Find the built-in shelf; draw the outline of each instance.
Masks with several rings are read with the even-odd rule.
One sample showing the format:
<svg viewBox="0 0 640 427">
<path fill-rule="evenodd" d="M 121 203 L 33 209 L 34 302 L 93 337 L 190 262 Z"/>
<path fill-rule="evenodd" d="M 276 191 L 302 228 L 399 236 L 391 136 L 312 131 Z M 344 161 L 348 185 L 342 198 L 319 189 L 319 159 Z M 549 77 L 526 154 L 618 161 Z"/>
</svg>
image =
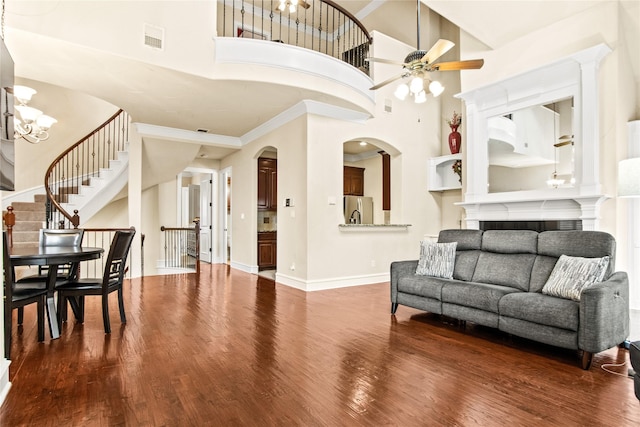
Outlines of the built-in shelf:
<svg viewBox="0 0 640 427">
<path fill-rule="evenodd" d="M 428 191 L 440 191 L 461 189 L 462 187 L 457 174 L 453 171 L 452 167 L 455 161 L 462 160 L 462 155 L 460 153 L 450 155 L 435 157 L 429 159 L 428 169 Z"/>
</svg>

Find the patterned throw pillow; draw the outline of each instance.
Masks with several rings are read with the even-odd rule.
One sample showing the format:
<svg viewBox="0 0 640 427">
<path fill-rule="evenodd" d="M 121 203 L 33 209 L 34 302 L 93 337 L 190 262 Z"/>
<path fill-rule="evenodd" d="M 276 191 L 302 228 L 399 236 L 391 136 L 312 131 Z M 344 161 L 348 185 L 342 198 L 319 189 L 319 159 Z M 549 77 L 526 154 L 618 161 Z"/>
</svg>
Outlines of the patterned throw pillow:
<svg viewBox="0 0 640 427">
<path fill-rule="evenodd" d="M 609 262 L 609 257 L 595 258 L 569 257 L 571 256 L 561 255 L 556 264 L 549 278 L 542 289 L 543 294 L 579 301 L 582 290 L 594 283 L 601 282 L 604 278 Z"/>
<path fill-rule="evenodd" d="M 420 257 L 416 271 L 416 275 L 423 275 L 444 278 L 452 278 L 454 269 L 457 242 L 447 243 L 437 243 L 425 240 L 420 242 Z"/>
</svg>

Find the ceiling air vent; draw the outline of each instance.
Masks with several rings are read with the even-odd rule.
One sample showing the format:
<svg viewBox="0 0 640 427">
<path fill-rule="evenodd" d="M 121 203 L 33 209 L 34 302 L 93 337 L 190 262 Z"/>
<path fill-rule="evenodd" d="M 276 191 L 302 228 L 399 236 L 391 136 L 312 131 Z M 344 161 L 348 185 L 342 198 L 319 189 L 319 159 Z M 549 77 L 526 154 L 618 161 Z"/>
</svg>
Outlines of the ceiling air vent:
<svg viewBox="0 0 640 427">
<path fill-rule="evenodd" d="M 144 44 L 149 47 L 156 49 L 163 50 L 164 40 L 164 29 L 162 28 L 153 26 L 148 24 L 144 24 Z"/>
<path fill-rule="evenodd" d="M 207 133 L 210 131 L 207 129 L 199 128 L 195 131 L 203 133 Z"/>
</svg>

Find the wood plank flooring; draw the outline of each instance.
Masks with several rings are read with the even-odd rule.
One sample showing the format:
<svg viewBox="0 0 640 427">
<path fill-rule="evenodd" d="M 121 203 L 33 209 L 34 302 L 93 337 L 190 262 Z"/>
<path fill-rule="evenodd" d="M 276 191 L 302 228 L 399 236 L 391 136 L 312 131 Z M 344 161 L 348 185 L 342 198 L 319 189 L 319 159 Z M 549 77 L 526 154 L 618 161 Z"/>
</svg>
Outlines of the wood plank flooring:
<svg viewBox="0 0 640 427">
<path fill-rule="evenodd" d="M 471 325 L 461 328 L 448 319 L 400 306 L 395 317 L 389 314 L 389 284 L 380 284 L 306 293 L 221 265 L 204 265 L 198 281 L 192 274 L 138 278 L 126 285 L 125 299 L 128 324 L 120 326 L 115 297 L 111 299 L 112 334 L 104 335 L 98 298 L 88 298 L 84 326 L 72 320 L 62 326 L 61 339 L 37 344 L 34 307 L 25 309 L 25 326 L 14 329 L 10 375 L 13 385 L 0 411 L 0 426 L 432 426 L 573 426 L 640 426 L 640 403 L 633 393 L 633 380 L 602 371 L 602 363 L 627 363 L 626 367 L 612 368 L 627 374 L 628 351 L 616 348 L 596 355 L 590 371 L 579 369 L 577 353 L 509 337 L 491 329 Z"/>
</svg>

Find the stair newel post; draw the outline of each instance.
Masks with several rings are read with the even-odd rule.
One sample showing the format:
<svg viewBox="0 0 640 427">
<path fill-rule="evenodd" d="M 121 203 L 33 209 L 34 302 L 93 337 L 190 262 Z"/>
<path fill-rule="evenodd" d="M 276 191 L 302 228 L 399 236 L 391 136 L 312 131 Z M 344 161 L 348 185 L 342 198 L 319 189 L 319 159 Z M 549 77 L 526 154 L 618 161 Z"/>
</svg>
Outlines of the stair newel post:
<svg viewBox="0 0 640 427">
<path fill-rule="evenodd" d="M 9 247 L 13 247 L 13 239 L 12 230 L 15 223 L 15 214 L 12 206 L 7 206 L 7 212 L 3 216 L 5 227 L 7 232 Z"/>
<path fill-rule="evenodd" d="M 78 209 L 74 210 L 74 214 L 72 218 L 71 219 L 71 223 L 73 226 L 73 228 L 77 229 L 79 225 L 80 221 L 80 219 L 78 213 Z"/>
<path fill-rule="evenodd" d="M 199 217 L 194 219 L 194 221 L 193 221 L 195 225 L 194 229 L 195 235 L 195 252 L 196 274 L 200 274 L 200 261 L 199 257 L 200 251 L 200 219 Z"/>
</svg>

